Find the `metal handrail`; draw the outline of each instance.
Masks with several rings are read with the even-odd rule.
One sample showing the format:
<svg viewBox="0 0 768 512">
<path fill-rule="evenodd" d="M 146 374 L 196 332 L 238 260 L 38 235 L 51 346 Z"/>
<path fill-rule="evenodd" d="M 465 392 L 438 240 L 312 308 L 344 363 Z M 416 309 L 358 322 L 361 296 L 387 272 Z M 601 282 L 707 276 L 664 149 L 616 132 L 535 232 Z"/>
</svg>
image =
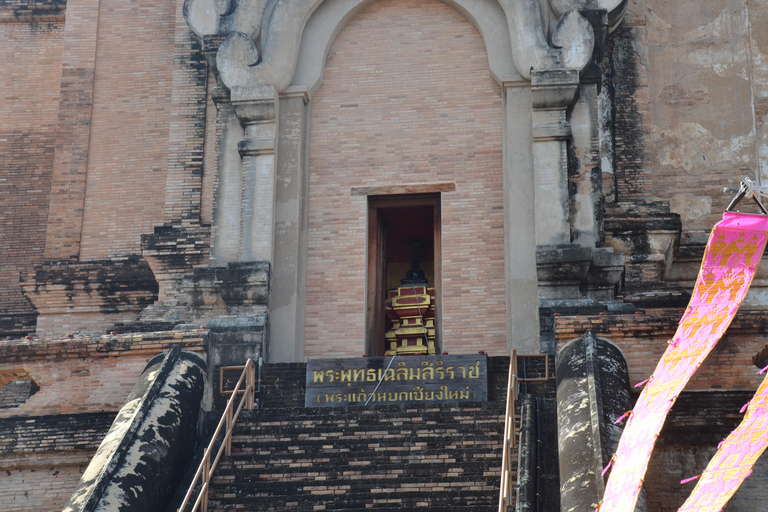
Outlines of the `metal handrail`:
<svg viewBox="0 0 768 512">
<path fill-rule="evenodd" d="M 523 382 L 545 382 L 549 380 L 549 358 L 547 354 L 518 355 L 517 351 L 513 349 L 510 356 L 509 376 L 508 380 L 506 406 L 501 475 L 499 506 L 499 512 L 508 512 L 510 507 L 513 503 L 512 494 L 518 487 L 512 483 L 511 450 L 516 448 L 516 441 L 518 433 L 516 425 L 516 415 L 515 408 L 518 395 L 518 383 Z M 518 358 L 541 358 L 544 357 L 545 373 L 544 378 L 519 378 L 517 374 Z"/>
<path fill-rule="evenodd" d="M 226 456 L 231 456 L 231 442 L 234 425 L 243 407 L 249 410 L 254 409 L 256 384 L 255 363 L 249 358 L 234 389 L 221 418 L 208 446 L 205 450 L 202 460 L 196 472 L 193 480 L 178 511 L 183 512 L 189 502 L 200 479 L 202 478 L 202 486 L 193 507 L 190 512 L 195 512 L 200 508 L 203 512 L 207 512 L 207 500 L 211 479 L 223 452 Z M 223 428 L 226 428 L 224 439 L 212 463 L 211 456 L 217 439 Z M 245 379 L 246 384 L 236 410 L 234 405 L 236 400 L 241 392 L 240 388 Z"/>
</svg>

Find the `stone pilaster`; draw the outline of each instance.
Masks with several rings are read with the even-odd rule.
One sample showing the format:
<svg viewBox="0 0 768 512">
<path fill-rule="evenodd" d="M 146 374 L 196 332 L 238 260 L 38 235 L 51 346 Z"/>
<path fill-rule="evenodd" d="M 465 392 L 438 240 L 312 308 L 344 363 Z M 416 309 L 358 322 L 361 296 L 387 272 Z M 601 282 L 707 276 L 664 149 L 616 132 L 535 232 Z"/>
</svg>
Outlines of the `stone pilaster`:
<svg viewBox="0 0 768 512">
<path fill-rule="evenodd" d="M 571 137 L 571 129 L 567 117 L 567 111 L 577 97 L 579 78 L 578 70 L 559 70 L 534 71 L 531 78 L 533 141 L 533 149 L 536 205 L 535 210 L 536 223 L 535 228 L 537 246 L 571 243 L 569 206 L 567 145 Z"/>
<path fill-rule="evenodd" d="M 260 86 L 251 88 L 235 88 L 232 92 L 232 104 L 238 117 L 245 128 L 245 135 L 238 145 L 238 150 L 242 158 L 242 182 L 243 190 L 241 218 L 241 261 L 273 261 L 275 205 L 275 154 L 279 100 L 275 88 L 271 86 Z"/>
<path fill-rule="evenodd" d="M 534 161 L 532 153 L 531 110 L 531 91 L 530 82 L 523 80 L 503 81 L 504 100 L 503 107 L 504 196 L 505 274 L 507 308 L 507 343 L 509 349 L 515 348 L 519 353 L 537 353 L 539 349 L 538 297 L 537 292 L 535 241 L 534 227 L 536 223 L 535 206 L 538 195 L 534 193 L 535 175 Z"/>
<path fill-rule="evenodd" d="M 61 91 L 59 106 L 58 126 L 52 176 L 45 256 L 47 260 L 75 260 L 79 259 L 84 204 L 93 97 L 98 22 L 99 0 L 76 0 L 67 3 L 66 23 L 62 48 Z"/>
</svg>

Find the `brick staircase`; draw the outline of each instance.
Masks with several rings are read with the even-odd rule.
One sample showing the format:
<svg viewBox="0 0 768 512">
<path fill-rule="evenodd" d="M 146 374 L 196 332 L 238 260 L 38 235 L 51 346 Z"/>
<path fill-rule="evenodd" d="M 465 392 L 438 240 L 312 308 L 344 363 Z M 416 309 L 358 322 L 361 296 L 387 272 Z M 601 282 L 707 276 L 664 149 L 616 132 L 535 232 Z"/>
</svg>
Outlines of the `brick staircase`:
<svg viewBox="0 0 768 512">
<path fill-rule="evenodd" d="M 342 510 L 351 512 L 373 508 L 382 512 L 421 508 L 486 512 L 497 510 L 504 414 L 504 391 L 509 358 L 489 358 L 489 402 L 476 404 L 403 405 L 333 408 L 303 408 L 304 364 L 278 364 L 265 366 L 262 387 L 262 408 L 257 411 L 243 413 L 234 432 L 232 456 L 222 459 L 209 498 L 209 510 L 220 511 Z"/>
</svg>

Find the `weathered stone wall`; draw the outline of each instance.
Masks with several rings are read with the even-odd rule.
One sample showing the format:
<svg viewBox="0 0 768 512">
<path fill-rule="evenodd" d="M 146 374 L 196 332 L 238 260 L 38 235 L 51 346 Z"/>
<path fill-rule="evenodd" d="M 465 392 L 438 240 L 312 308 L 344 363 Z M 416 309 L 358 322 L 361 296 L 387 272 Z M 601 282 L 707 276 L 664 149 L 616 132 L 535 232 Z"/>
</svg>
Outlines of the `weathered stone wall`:
<svg viewBox="0 0 768 512">
<path fill-rule="evenodd" d="M 650 156 L 647 152 L 646 145 L 650 125 L 647 68 L 644 61 L 645 22 L 643 9 L 635 3 L 631 3 L 620 26 L 611 37 L 609 44 L 609 67 L 606 77 L 606 94 L 613 96 L 612 121 L 614 133 L 614 157 L 615 183 L 604 188 L 604 193 L 608 202 L 635 203 L 650 199 L 651 189 L 651 181 Z"/>
<path fill-rule="evenodd" d="M 12 334 L 20 335 L 34 330 L 34 310 L 24 298 L 18 285 L 19 273 L 42 263 L 56 132 L 61 68 L 63 24 L 66 1 L 41 1 L 5 0 L 0 2 L 0 61 L 4 63 L 4 71 L 0 76 L 0 150 L 0 223 L 3 229 L 0 250 L 0 336 Z"/>
<path fill-rule="evenodd" d="M 0 101 L 0 121 L 11 130 L 0 139 L 2 179 L 11 185 L 0 190 L 6 229 L 0 249 L 3 265 L 0 271 L 0 336 L 26 334 L 35 330 L 35 312 L 42 316 L 36 333 L 46 337 L 81 331 L 103 331 L 116 323 L 133 320 L 146 305 L 147 298 L 135 299 L 153 285 L 141 271 L 136 274 L 137 290 L 125 283 L 126 294 L 95 293 L 80 281 L 62 282 L 66 275 L 100 271 L 84 262 L 110 267 L 109 258 L 136 257 L 141 251 L 141 237 L 167 222 L 200 228 L 206 113 L 216 116 L 211 104 L 206 111 L 208 65 L 197 40 L 183 19 L 181 0 L 127 4 L 110 0 L 8 0 L 0 2 L 0 28 L 10 72 L 5 74 L 7 95 Z M 44 265 L 62 267 L 54 286 L 39 273 L 27 282 L 31 304 L 19 294 L 19 275 L 45 269 Z M 206 216 L 210 220 L 215 172 L 206 180 Z M 209 164 L 215 163 L 215 145 L 210 145 Z M 203 228 L 200 245 L 208 246 L 207 230 Z M 64 305 L 58 290 L 69 294 Z"/>
<path fill-rule="evenodd" d="M 37 310 L 36 335 L 45 337 L 86 331 L 101 334 L 110 329 L 118 322 L 134 320 L 143 308 L 153 303 L 157 296 L 158 286 L 152 272 L 146 262 L 136 255 L 119 259 L 90 261 L 86 263 L 50 262 L 35 267 L 33 271 L 21 274 L 19 283 L 25 295 Z"/>
<path fill-rule="evenodd" d="M 645 14 L 647 27 L 647 60 L 652 121 L 649 148 L 653 157 L 653 190 L 655 197 L 669 201 L 673 212 L 680 213 L 686 231 L 707 233 L 731 198 L 721 192 L 724 185 L 737 185 L 741 173 L 753 176 L 758 167 L 755 159 L 760 148 L 753 129 L 752 94 L 759 87 L 751 75 L 760 68 L 760 49 L 750 46 L 749 6 L 745 2 L 729 0 L 707 0 L 695 3 L 679 2 L 672 3 L 654 0 L 645 2 Z M 754 26 L 752 32 L 762 32 Z"/>
<path fill-rule="evenodd" d="M 670 512 L 678 510 L 695 486 L 695 481 L 680 486 L 680 480 L 701 474 L 717 449 L 717 445 L 739 424 L 743 416 L 739 411 L 740 407 L 752 397 L 752 392 L 732 392 L 713 390 L 709 391 L 683 392 L 671 411 L 658 440 L 649 464 L 644 485 L 647 492 L 649 511 Z M 768 459 L 761 457 L 755 466 L 753 472 L 744 482 L 725 508 L 729 512 L 755 512 L 763 510 L 765 501 L 768 497 Z"/>
<path fill-rule="evenodd" d="M 749 3 L 739 0 L 705 0 L 698 2 L 668 2 L 664 0 L 632 0 L 620 28 L 611 36 L 610 89 L 614 95 L 614 116 L 616 125 L 616 199 L 620 201 L 647 200 L 668 201 L 673 212 L 681 215 L 685 239 L 703 243 L 710 229 L 732 197 L 722 193 L 723 186 L 736 186 L 743 175 L 766 174 L 766 129 L 763 125 L 768 95 L 768 68 L 764 63 L 768 45 L 762 30 L 757 29 L 768 13 L 765 2 Z"/>
<path fill-rule="evenodd" d="M 0 465 L 3 469 L 3 483 L 0 487 L 0 512 L 59 512 L 71 494 L 88 463 L 114 418 L 114 412 L 10 418 L 0 419 Z"/>
<path fill-rule="evenodd" d="M 332 46 L 325 68 L 324 83 L 311 102 L 308 266 L 307 271 L 306 356 L 356 356 L 364 352 L 364 307 L 366 264 L 366 197 L 351 197 L 351 187 L 454 182 L 457 191 L 442 194 L 442 269 L 444 349 L 453 352 L 487 350 L 499 355 L 506 352 L 503 227 L 501 89 L 490 78 L 484 44 L 474 27 L 457 11 L 437 1 L 386 0 L 372 5 L 346 25 Z"/>
</svg>

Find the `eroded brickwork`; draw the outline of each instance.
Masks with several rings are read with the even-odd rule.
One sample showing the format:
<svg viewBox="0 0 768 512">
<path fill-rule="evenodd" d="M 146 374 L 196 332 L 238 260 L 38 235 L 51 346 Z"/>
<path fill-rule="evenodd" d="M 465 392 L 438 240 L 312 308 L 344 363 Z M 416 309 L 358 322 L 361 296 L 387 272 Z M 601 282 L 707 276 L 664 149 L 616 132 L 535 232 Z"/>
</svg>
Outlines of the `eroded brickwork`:
<svg viewBox="0 0 768 512">
<path fill-rule="evenodd" d="M 348 23 L 333 44 L 326 65 L 323 85 L 311 102 L 310 178 L 306 329 L 306 356 L 357 356 L 364 351 L 364 315 L 366 260 L 366 197 L 350 197 L 351 187 L 447 182 L 456 183 L 456 191 L 442 194 L 443 347 L 450 352 L 473 352 L 479 349 L 500 353 L 506 352 L 503 227 L 501 90 L 490 78 L 484 44 L 474 27 L 457 11 L 437 1 L 388 0 L 376 3 Z"/>
<path fill-rule="evenodd" d="M 648 91 L 648 72 L 646 63 L 643 59 L 646 31 L 643 7 L 634 3 L 627 13 L 621 25 L 611 37 L 609 50 L 611 69 L 609 75 L 611 82 L 608 86 L 614 94 L 614 136 L 615 200 L 620 203 L 625 202 L 636 203 L 650 198 L 652 173 L 650 157 L 646 150 L 647 137 L 650 131 L 650 111 Z"/>
<path fill-rule="evenodd" d="M 184 350 L 203 351 L 206 331 L 166 332 L 78 338 L 47 341 L 18 341 L 0 346 L 0 371 L 23 373 L 36 382 L 40 389 L 32 396 L 17 407 L 0 409 L 0 418 L 108 411 L 116 412 L 122 406 L 149 359 L 173 345 L 177 345 Z"/>
<path fill-rule="evenodd" d="M 0 512 L 57 512 L 61 510 L 71 495 L 81 476 L 88 464 L 89 457 L 84 455 L 79 462 L 71 463 L 73 457 L 58 461 L 51 458 L 49 453 L 40 454 L 39 459 L 45 459 L 45 464 L 41 467 L 10 468 L 3 471 L 3 483 L 0 487 Z M 45 481 L 45 485 L 41 486 L 41 481 Z"/>
<path fill-rule="evenodd" d="M 653 160 L 653 192 L 655 197 L 669 201 L 673 211 L 681 215 L 685 230 L 706 234 L 731 199 L 730 194 L 722 194 L 722 187 L 736 185 L 743 174 L 753 176 L 758 169 L 755 160 L 761 150 L 753 130 L 753 95 L 764 94 L 764 46 L 756 45 L 750 55 L 749 39 L 758 25 L 749 26 L 748 17 L 754 7 L 743 4 L 706 0 L 696 4 L 646 0 L 648 88 L 652 120 L 647 145 Z M 765 5 L 753 9 L 758 12 L 765 11 Z"/>
<path fill-rule="evenodd" d="M 659 0 L 631 0 L 621 25 L 610 37 L 610 65 L 606 84 L 614 99 L 612 116 L 615 123 L 616 200 L 628 204 L 651 200 L 668 202 L 672 212 L 681 215 L 685 236 L 704 244 L 708 232 L 732 197 L 721 192 L 723 186 L 735 186 L 743 175 L 766 174 L 766 134 L 765 121 L 768 67 L 765 63 L 766 45 L 761 30 L 754 30 L 765 17 L 765 6 L 709 0 L 694 3 Z"/>
<path fill-rule="evenodd" d="M 114 418 L 114 412 L 102 413 L 44 416 L 0 419 L 0 465 L 3 469 L 3 483 L 0 487 L 0 512 L 53 512 L 60 511 L 68 499 Z"/>
<path fill-rule="evenodd" d="M 22 295 L 19 285 L 19 274 L 42 262 L 48 212 L 48 197 L 50 190 L 56 132 L 61 68 L 64 2 L 27 2 L 18 0 L 0 2 L 0 59 L 6 68 L 0 76 L 0 142 L 0 220 L 0 312 L 0 336 L 13 334 L 18 335 L 34 331 L 34 310 Z"/>
<path fill-rule="evenodd" d="M 41 336 L 51 336 L 91 331 L 96 334 L 101 334 L 119 322 L 134 320 L 143 308 L 153 303 L 157 296 L 158 286 L 147 262 L 134 255 L 118 260 L 100 260 L 82 263 L 63 261 L 51 262 L 35 267 L 34 271 L 21 275 L 20 283 L 25 295 L 38 311 L 36 335 Z"/>
</svg>

